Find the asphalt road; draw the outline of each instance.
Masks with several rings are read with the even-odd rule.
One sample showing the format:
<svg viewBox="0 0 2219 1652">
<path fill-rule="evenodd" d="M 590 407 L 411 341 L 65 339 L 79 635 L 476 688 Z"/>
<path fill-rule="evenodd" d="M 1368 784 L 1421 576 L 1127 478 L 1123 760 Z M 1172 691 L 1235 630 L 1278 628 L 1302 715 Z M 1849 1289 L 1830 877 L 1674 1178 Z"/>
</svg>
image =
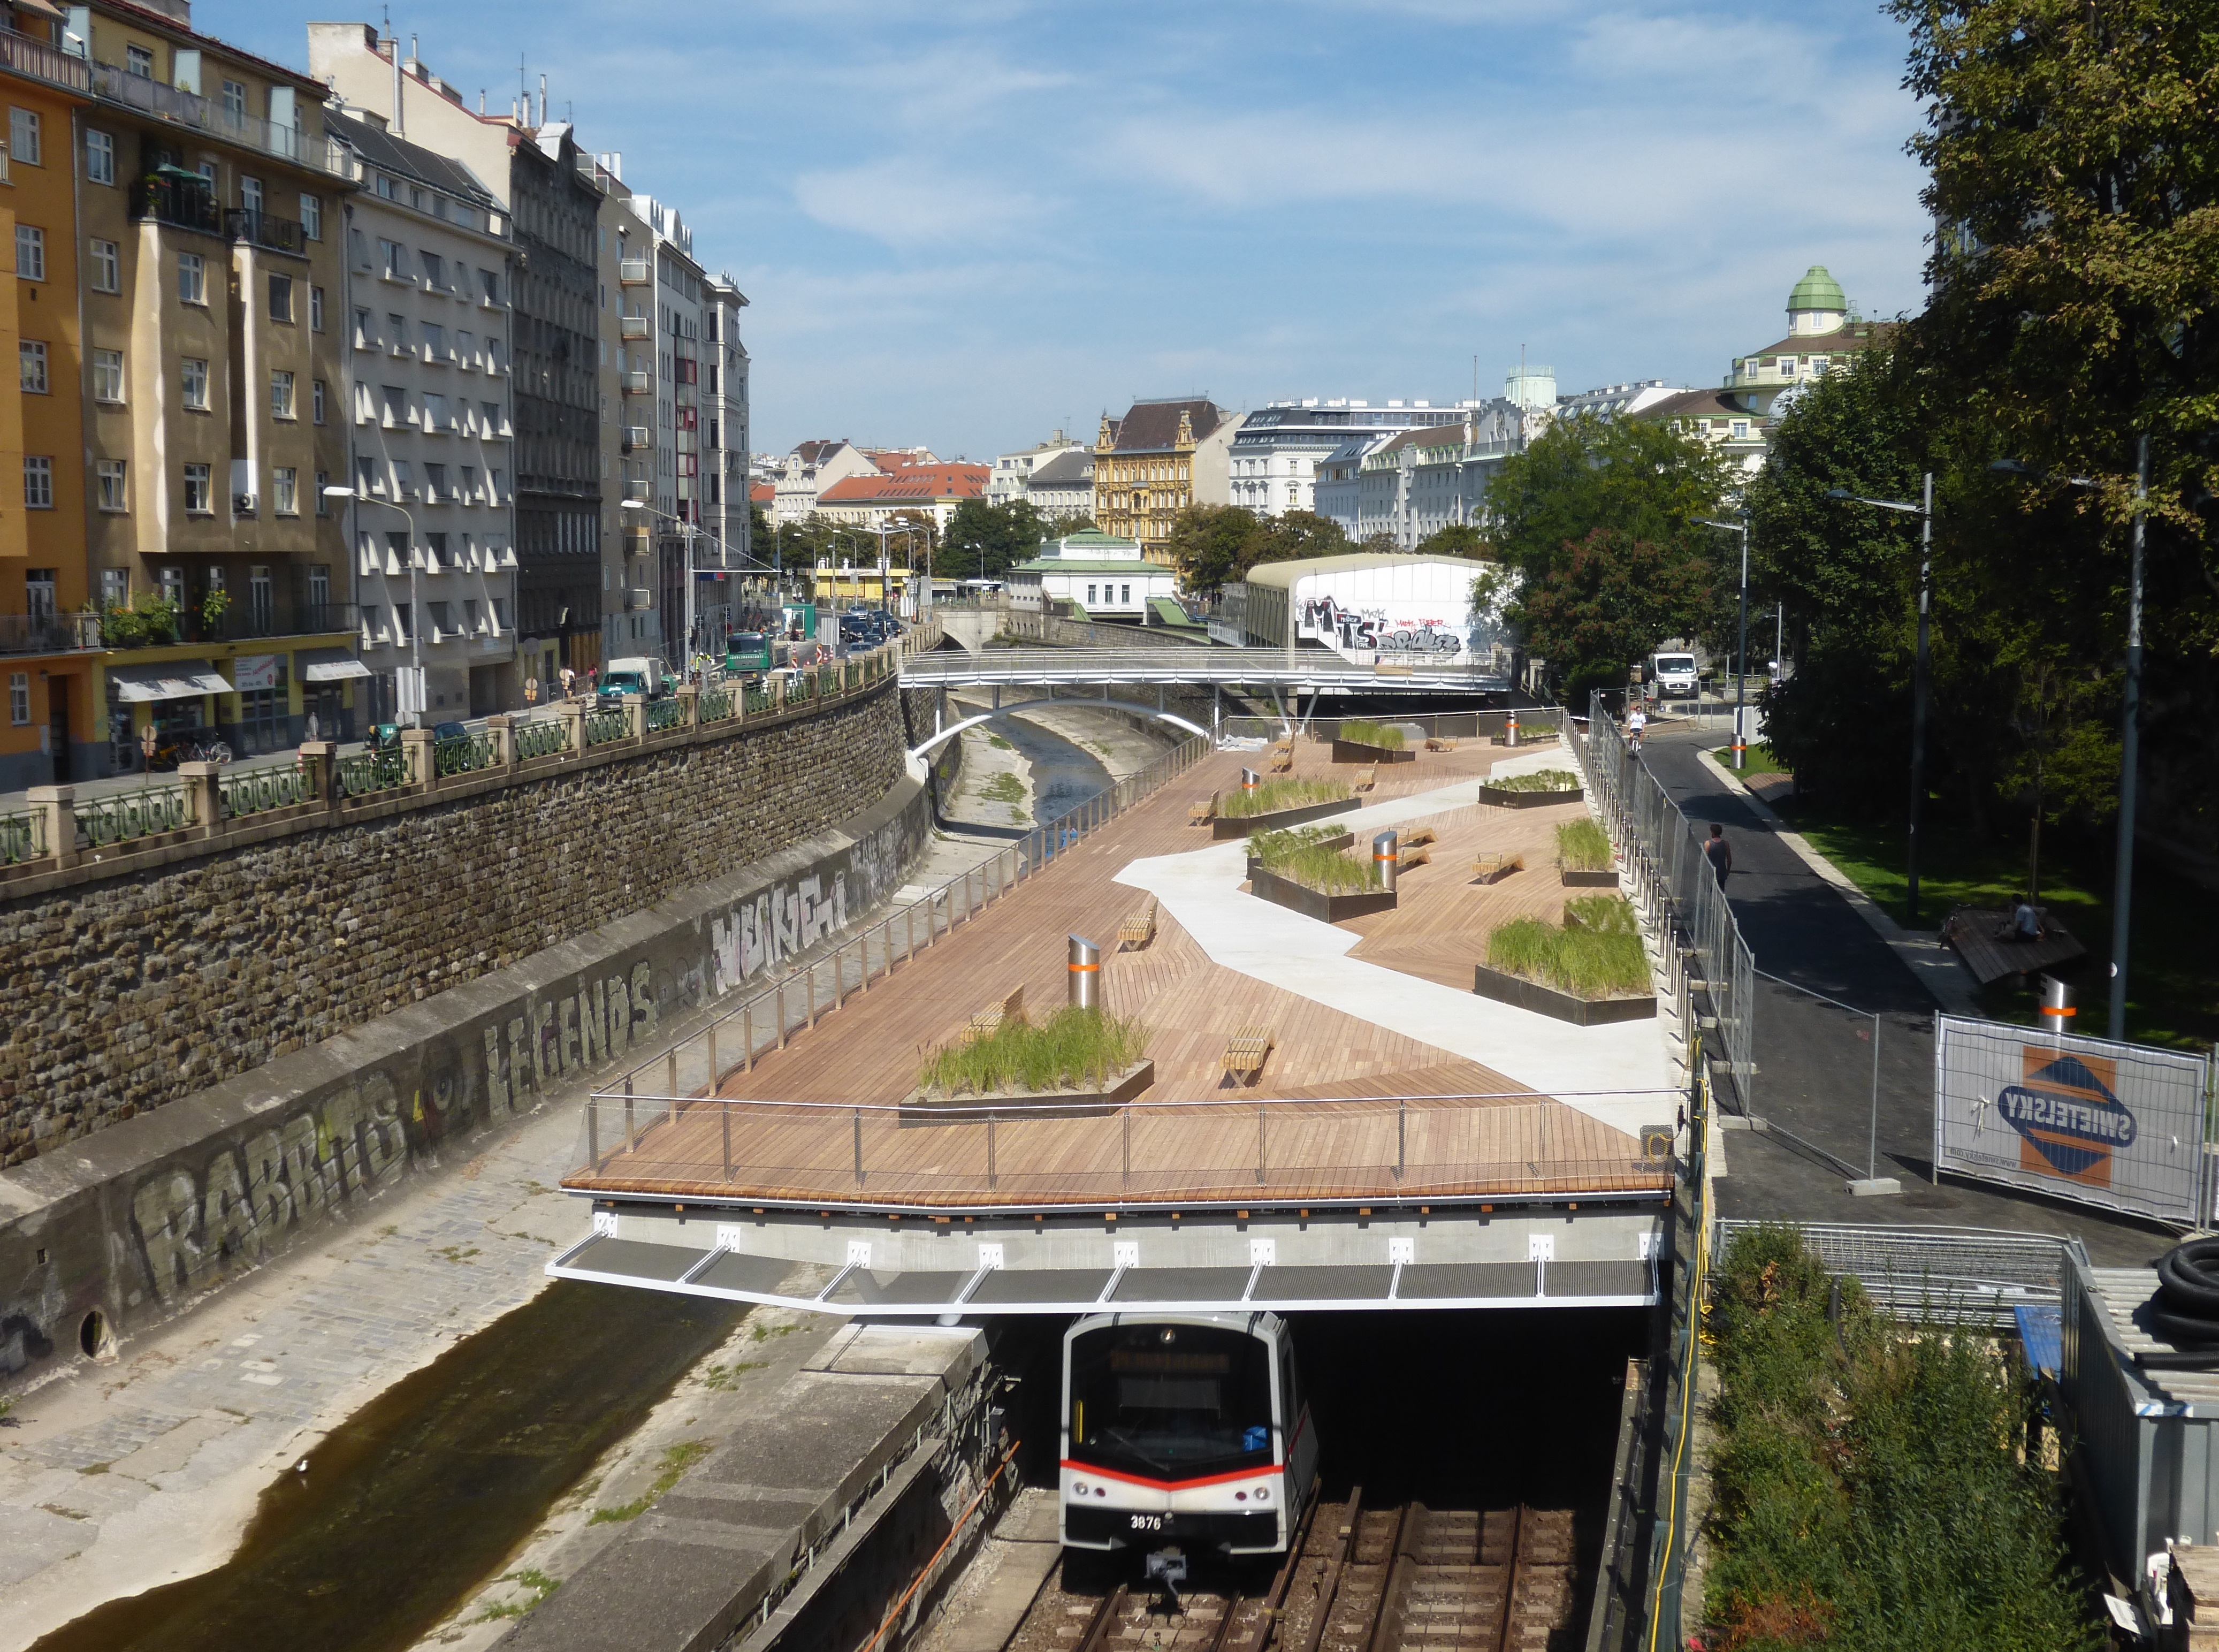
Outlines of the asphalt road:
<svg viewBox="0 0 2219 1652">
<path fill-rule="evenodd" d="M 1954 1179 L 1933 1185 L 1931 1152 L 1935 1003 L 1895 953 L 1698 755 L 1725 739 L 1719 731 L 1650 733 L 1644 761 L 1692 823 L 1723 824 L 1734 852 L 1727 892 L 1759 972 L 1756 1013 L 1753 1111 L 1855 1166 L 1903 1183 L 1900 1196 L 1854 1196 L 1841 1170 L 1774 1133 L 1722 1132 L 1726 1172 L 1718 1184 L 1719 1208 L 1727 1217 L 1781 1217 L 1806 1220 L 1982 1227 L 2079 1237 L 2098 1265 L 2129 1265 L 2154 1258 L 2174 1242 L 2165 1228 L 2086 1208 Z M 1877 1109 L 1873 1037 L 1878 1015 Z M 1855 1013 L 1830 1005 L 1813 993 L 1854 1007 Z"/>
</svg>

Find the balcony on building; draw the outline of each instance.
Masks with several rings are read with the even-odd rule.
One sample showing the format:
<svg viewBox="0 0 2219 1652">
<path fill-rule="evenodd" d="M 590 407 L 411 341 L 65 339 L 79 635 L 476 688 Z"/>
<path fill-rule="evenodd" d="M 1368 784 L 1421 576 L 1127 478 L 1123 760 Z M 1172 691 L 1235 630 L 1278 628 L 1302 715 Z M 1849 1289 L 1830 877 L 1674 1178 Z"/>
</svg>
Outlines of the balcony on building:
<svg viewBox="0 0 2219 1652">
<path fill-rule="evenodd" d="M 48 43 L 7 28 L 0 28 L 0 66 L 28 78 L 80 92 L 90 90 L 90 66 L 83 58 L 62 51 Z"/>
<path fill-rule="evenodd" d="M 257 209 L 226 209 L 224 215 L 227 231 L 233 240 L 297 257 L 306 257 L 304 231 L 300 222 Z"/>
<path fill-rule="evenodd" d="M 337 177 L 347 174 L 346 151 L 326 136 L 311 136 L 298 127 L 227 109 L 219 102 L 110 65 L 89 64 L 90 90 L 100 99 L 164 121 L 214 137 Z"/>
<path fill-rule="evenodd" d="M 621 338 L 629 340 L 643 340 L 652 336 L 653 326 L 651 317 L 628 314 L 620 318 Z"/>
<path fill-rule="evenodd" d="M 98 616 L 92 614 L 33 613 L 23 615 L 0 615 L 0 655 L 39 655 L 97 649 L 102 646 Z"/>
<path fill-rule="evenodd" d="M 651 260 L 642 258 L 627 258 L 621 260 L 619 271 L 620 282 L 623 285 L 650 285 L 653 280 L 653 267 Z"/>
<path fill-rule="evenodd" d="M 643 395 L 652 393 L 651 376 L 647 371 L 633 370 L 622 374 L 622 390 L 624 394 Z"/>
<path fill-rule="evenodd" d="M 226 212 L 216 204 L 207 180 L 199 174 L 164 164 L 152 175 L 134 183 L 130 196 L 131 217 L 140 221 L 150 220 L 166 226 L 220 237 L 227 233 Z"/>
<path fill-rule="evenodd" d="M 623 426 L 622 445 L 625 453 L 650 445 L 651 437 L 650 427 L 643 425 Z"/>
</svg>

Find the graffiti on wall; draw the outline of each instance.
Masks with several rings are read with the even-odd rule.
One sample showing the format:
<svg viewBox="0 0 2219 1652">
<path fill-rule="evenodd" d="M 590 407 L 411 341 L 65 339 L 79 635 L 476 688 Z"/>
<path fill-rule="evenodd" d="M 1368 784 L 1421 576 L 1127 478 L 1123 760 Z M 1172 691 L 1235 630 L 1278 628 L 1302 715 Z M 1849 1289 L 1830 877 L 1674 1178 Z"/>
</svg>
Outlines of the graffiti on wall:
<svg viewBox="0 0 2219 1652">
<path fill-rule="evenodd" d="M 442 1041 L 409 1059 L 422 1078 L 399 1082 L 386 1070 L 369 1069 L 245 1140 L 214 1147 L 196 1168 L 174 1163 L 141 1180 L 129 1198 L 136 1280 L 124 1290 L 126 1306 L 137 1307 L 149 1291 L 165 1306 L 213 1287 L 231 1270 L 256 1264 L 295 1232 L 328 1220 L 382 1189 L 445 1142 L 500 1123 L 652 1040 L 668 1005 L 687 1008 L 732 991 L 746 980 L 844 931 L 852 919 L 892 894 L 929 829 L 922 807 L 907 809 L 845 851 L 818 860 L 808 873 L 749 892 L 708 915 L 700 927 L 707 957 L 633 962 L 626 968 L 534 991 L 460 1039 Z"/>
</svg>

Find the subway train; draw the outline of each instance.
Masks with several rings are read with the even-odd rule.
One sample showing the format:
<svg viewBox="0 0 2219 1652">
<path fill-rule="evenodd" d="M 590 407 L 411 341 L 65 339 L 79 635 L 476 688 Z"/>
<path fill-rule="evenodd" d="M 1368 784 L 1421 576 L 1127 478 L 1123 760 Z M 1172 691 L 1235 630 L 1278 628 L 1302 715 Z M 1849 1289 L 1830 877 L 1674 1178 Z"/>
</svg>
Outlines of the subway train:
<svg viewBox="0 0 2219 1652">
<path fill-rule="evenodd" d="M 1319 1443 L 1302 1388 L 1289 1326 L 1274 1314 L 1253 1313 L 1110 1314 L 1082 1317 L 1066 1332 L 1063 1351 L 1060 1537 L 1066 1548 L 1148 1551 L 1150 1575 L 1163 1575 L 1162 1553 L 1259 1556 L 1284 1554 L 1318 1481 Z"/>
</svg>

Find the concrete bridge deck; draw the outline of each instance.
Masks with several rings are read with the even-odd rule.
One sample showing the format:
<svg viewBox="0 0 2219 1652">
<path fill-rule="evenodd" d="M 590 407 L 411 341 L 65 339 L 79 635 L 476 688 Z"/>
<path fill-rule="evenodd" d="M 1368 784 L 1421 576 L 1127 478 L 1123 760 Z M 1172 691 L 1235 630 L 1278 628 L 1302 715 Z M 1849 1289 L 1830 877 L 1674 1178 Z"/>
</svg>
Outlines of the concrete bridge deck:
<svg viewBox="0 0 2219 1652">
<path fill-rule="evenodd" d="M 656 1063 L 594 1100 L 568 1189 L 595 1199 L 599 1237 L 559 1263 L 560 1272 L 857 1310 L 1097 1301 L 1116 1271 L 1156 1273 L 1155 1258 L 1121 1264 L 1110 1235 L 1160 1227 L 1207 1276 L 1154 1281 L 1150 1290 L 1238 1302 L 1322 1301 L 1354 1284 L 1370 1302 L 1395 1300 L 1394 1266 L 1510 1266 L 1512 1275 L 1458 1276 L 1451 1300 L 1538 1299 L 1536 1264 L 1643 1260 L 1671 1185 L 1671 1161 L 1644 1153 L 1641 1127 L 1674 1123 L 1680 1099 L 1656 1022 L 1582 1028 L 1473 996 L 1469 976 L 1492 923 L 1524 914 L 1556 917 L 1566 894 L 1548 868 L 1550 829 L 1581 805 L 1510 811 L 1478 805 L 1476 780 L 1501 759 L 1531 768 L 1564 756 L 1470 747 L 1380 768 L 1380 792 L 1347 818 L 1357 833 L 1422 819 L 1442 834 L 1435 864 L 1408 874 L 1402 905 L 1362 934 L 1302 917 L 1242 892 L 1244 845 L 1210 842 L 1186 818 L 1191 800 L 1237 784 L 1240 754 L 1215 754 L 1071 848 L 912 960 L 886 954 L 887 972 L 783 1049 L 758 1040 L 751 1067 L 735 1042 L 715 1095 L 648 1096 Z M 925 1053 L 957 1035 L 973 1012 L 1019 988 L 1037 1016 L 1063 1003 L 1066 934 L 1105 937 L 1151 893 L 1158 899 L 1158 935 L 1145 949 L 1104 957 L 1106 1003 L 1146 1025 L 1156 1077 L 1140 1101 L 1042 1115 L 1032 1107 L 926 1114 L 904 1105 Z M 1227 1037 L 1249 1025 L 1271 1028 L 1275 1047 L 1252 1089 L 1222 1073 Z M 1482 848 L 1524 853 L 1531 870 L 1501 885 L 1471 885 L 1469 856 Z M 1326 746 L 1298 746 L 1297 777 L 1332 773 Z M 989 1282 L 984 1273 L 1039 1264 L 1056 1277 Z M 1277 1280 L 1249 1245 L 1268 1236 L 1284 1256 Z M 786 1280 L 793 1266 L 841 1268 L 832 1283 Z M 1638 1301 L 1646 1287 L 1629 1275 L 1608 1296 Z M 1047 1241 L 1005 1245 L 1005 1228 Z M 937 1240 L 975 1239 L 960 1256 Z"/>
<path fill-rule="evenodd" d="M 1160 646 L 1125 649 L 1043 648 L 923 652 L 909 655 L 901 662 L 904 686 L 1086 684 L 1167 686 L 1245 685 L 1297 692 L 1437 695 L 1446 693 L 1506 694 L 1512 684 L 1501 674 L 1467 666 L 1359 663 L 1326 649 L 1281 650 Z"/>
</svg>

